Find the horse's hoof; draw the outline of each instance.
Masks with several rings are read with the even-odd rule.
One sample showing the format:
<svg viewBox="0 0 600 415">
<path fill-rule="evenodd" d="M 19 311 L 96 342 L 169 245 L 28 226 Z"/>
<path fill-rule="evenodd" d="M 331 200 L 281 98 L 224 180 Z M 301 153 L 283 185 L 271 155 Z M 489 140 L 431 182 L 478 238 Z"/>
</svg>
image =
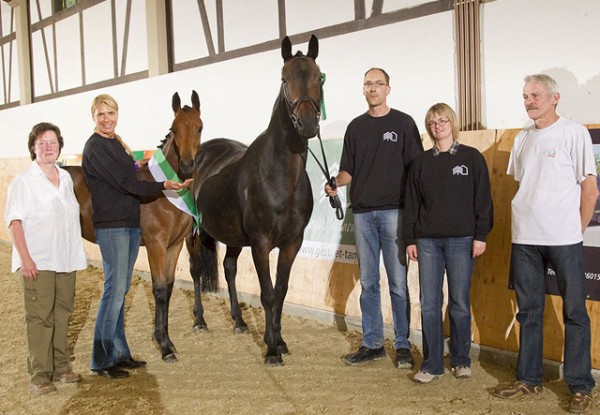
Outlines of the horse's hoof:
<svg viewBox="0 0 600 415">
<path fill-rule="evenodd" d="M 243 334 L 249 334 L 250 332 L 248 326 L 240 326 L 234 328 L 234 332 L 236 335 Z"/>
<path fill-rule="evenodd" d="M 266 356 L 264 362 L 266 366 L 279 367 L 284 365 L 283 357 L 279 356 Z"/>
<path fill-rule="evenodd" d="M 193 331 L 196 332 L 207 332 L 208 330 L 208 326 L 206 325 L 194 325 L 193 327 Z"/>
<path fill-rule="evenodd" d="M 169 363 L 173 363 L 179 361 L 174 353 L 170 353 L 165 355 L 162 358 L 164 362 Z"/>
</svg>

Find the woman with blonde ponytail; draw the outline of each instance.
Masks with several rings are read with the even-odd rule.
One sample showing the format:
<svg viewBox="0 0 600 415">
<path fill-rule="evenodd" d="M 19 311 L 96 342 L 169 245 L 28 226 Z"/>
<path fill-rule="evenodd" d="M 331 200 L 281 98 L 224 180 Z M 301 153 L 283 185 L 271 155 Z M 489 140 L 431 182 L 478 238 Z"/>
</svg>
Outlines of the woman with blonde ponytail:
<svg viewBox="0 0 600 415">
<path fill-rule="evenodd" d="M 166 189 L 179 190 L 190 185 L 191 179 L 181 183 L 168 180 L 164 182 L 152 182 L 137 180 L 136 167 L 131 150 L 115 131 L 118 120 L 118 104 L 111 95 L 101 94 L 94 99 L 91 107 L 92 117 L 95 123 L 94 132 L 85 145 L 82 157 L 82 167 L 92 200 L 93 212 L 92 219 L 94 224 L 96 240 L 101 252 L 105 279 L 103 292 L 99 306 L 94 334 L 91 370 L 101 376 L 109 378 L 123 378 L 129 375 L 128 369 L 133 369 L 145 366 L 146 362 L 133 359 L 124 332 L 124 310 L 125 296 L 129 289 L 134 265 L 137 258 L 141 238 L 140 221 L 140 196 L 150 196 Z"/>
</svg>

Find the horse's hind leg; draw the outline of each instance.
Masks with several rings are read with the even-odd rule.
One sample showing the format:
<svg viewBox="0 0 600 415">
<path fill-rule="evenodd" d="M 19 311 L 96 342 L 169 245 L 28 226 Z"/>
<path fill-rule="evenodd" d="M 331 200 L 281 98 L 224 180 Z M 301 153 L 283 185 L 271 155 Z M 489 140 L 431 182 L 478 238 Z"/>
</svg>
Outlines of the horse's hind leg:
<svg viewBox="0 0 600 415">
<path fill-rule="evenodd" d="M 239 304 L 236 287 L 235 280 L 237 272 L 237 261 L 242 249 L 241 247 L 235 247 L 227 246 L 226 254 L 223 263 L 225 276 L 228 286 L 228 291 L 230 300 L 231 314 L 234 321 L 234 332 L 238 334 L 250 333 L 247 325 L 243 319 L 241 310 Z"/>
<path fill-rule="evenodd" d="M 201 297 L 201 289 L 202 285 L 200 257 L 201 243 L 198 235 L 194 235 L 190 234 L 186 239 L 186 245 L 189 256 L 189 267 L 194 287 L 194 303 L 193 310 L 194 320 L 193 331 L 207 331 L 208 327 L 206 321 L 204 320 L 203 313 L 204 312 Z"/>
</svg>

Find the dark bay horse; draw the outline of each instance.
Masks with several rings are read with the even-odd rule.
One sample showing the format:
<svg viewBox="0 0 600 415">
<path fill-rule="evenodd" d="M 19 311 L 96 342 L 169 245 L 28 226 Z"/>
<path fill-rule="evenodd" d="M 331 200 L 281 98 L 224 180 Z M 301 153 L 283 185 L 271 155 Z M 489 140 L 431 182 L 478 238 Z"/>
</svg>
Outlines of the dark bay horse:
<svg viewBox="0 0 600 415">
<path fill-rule="evenodd" d="M 186 236 L 192 232 L 192 218 L 171 204 L 162 192 L 150 198 L 142 198 L 141 213 L 142 245 L 146 246 L 152 280 L 153 294 L 155 301 L 155 322 L 154 337 L 164 361 L 176 361 L 176 350 L 168 335 L 168 318 L 169 304 L 173 287 L 176 264 Z M 200 115 L 200 100 L 195 90 L 192 94 L 192 108 L 186 105 L 182 109 L 179 95 L 175 93 L 172 99 L 172 106 L 175 116 L 169 133 L 160 146 L 168 162 L 182 180 L 192 177 L 195 167 L 195 160 L 200 148 L 200 138 L 203 125 Z M 70 173 L 73 180 L 75 193 L 80 206 L 80 214 L 83 237 L 88 241 L 96 243 L 92 221 L 92 208 L 90 195 L 80 166 L 68 166 L 64 168 Z M 138 178 L 142 180 L 155 181 L 146 165 L 138 169 Z M 209 283 L 205 279 L 205 287 L 216 288 L 216 280 Z"/>
<path fill-rule="evenodd" d="M 318 54 L 318 39 L 312 35 L 306 57 L 300 52 L 292 55 L 290 38 L 283 38 L 281 49 L 284 64 L 282 69 L 281 86 L 267 129 L 248 147 L 230 140 L 218 139 L 204 143 L 198 157 L 194 178 L 198 209 L 202 215 L 201 237 L 203 244 L 202 249 L 190 249 L 190 269 L 194 281 L 198 281 L 200 272 L 214 272 L 216 265 L 216 255 L 210 265 L 204 261 L 214 252 L 214 240 L 211 249 L 206 248 L 214 239 L 227 245 L 224 266 L 230 294 L 232 316 L 235 320 L 236 331 L 247 329 L 240 312 L 235 287 L 236 262 L 243 246 L 250 246 L 261 289 L 261 301 L 265 311 L 265 330 L 264 339 L 267 346 L 265 365 L 283 365 L 282 355 L 288 353 L 288 348 L 281 336 L 281 315 L 292 265 L 303 240 L 304 230 L 312 213 L 313 201 L 311 187 L 305 168 L 308 140 L 317 135 L 319 127 L 322 75 L 315 61 Z M 275 248 L 279 249 L 275 287 L 272 283 L 269 266 L 269 253 Z"/>
</svg>

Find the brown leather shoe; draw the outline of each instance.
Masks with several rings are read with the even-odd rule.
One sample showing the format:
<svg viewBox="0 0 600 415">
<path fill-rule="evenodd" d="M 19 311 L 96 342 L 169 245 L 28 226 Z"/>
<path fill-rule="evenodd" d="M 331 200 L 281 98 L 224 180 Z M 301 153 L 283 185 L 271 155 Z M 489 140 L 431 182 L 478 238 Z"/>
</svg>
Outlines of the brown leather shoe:
<svg viewBox="0 0 600 415">
<path fill-rule="evenodd" d="M 77 373 L 70 371 L 62 373 L 53 375 L 53 380 L 56 381 L 63 383 L 73 383 L 80 382 L 81 380 L 81 376 Z"/>
<path fill-rule="evenodd" d="M 578 392 L 574 392 L 569 407 L 569 412 L 574 413 L 583 413 L 590 409 L 593 403 L 593 399 L 590 393 Z"/>
<path fill-rule="evenodd" d="M 541 385 L 536 386 L 530 385 L 520 381 L 516 381 L 511 384 L 497 387 L 494 392 L 494 396 L 504 399 L 516 399 L 526 395 L 537 395 L 541 394 L 543 389 Z"/>
<path fill-rule="evenodd" d="M 37 396 L 40 396 L 55 392 L 57 392 L 57 388 L 55 386 L 52 382 L 43 382 L 45 383 L 33 384 L 34 383 L 29 384 L 29 389 L 31 393 Z"/>
</svg>

